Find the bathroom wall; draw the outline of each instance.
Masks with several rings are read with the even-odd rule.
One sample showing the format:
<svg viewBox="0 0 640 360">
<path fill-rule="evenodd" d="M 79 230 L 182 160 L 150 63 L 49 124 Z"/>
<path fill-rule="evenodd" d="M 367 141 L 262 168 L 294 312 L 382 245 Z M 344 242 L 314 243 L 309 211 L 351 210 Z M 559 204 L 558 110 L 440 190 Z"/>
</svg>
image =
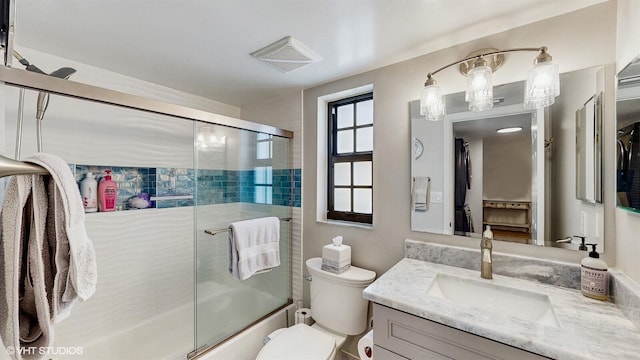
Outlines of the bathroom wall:
<svg viewBox="0 0 640 360">
<path fill-rule="evenodd" d="M 411 142 L 408 102 L 418 99 L 427 72 L 462 57 L 475 50 L 488 47 L 505 48 L 546 45 L 563 72 L 615 62 L 615 40 L 616 2 L 608 2 L 572 13 L 542 21 L 459 45 L 395 64 L 305 90 L 304 95 L 304 188 L 303 192 L 304 212 L 304 259 L 321 255 L 321 247 L 334 235 L 343 234 L 346 243 L 352 246 L 353 264 L 374 270 L 380 274 L 397 262 L 403 255 L 403 242 L 405 238 L 477 248 L 477 241 L 466 238 L 445 236 L 410 231 L 410 161 Z M 318 176 L 316 153 L 318 139 L 316 125 L 318 97 L 361 86 L 373 83 L 375 120 L 374 133 L 374 216 L 372 229 L 344 226 L 331 223 L 316 222 L 316 180 Z M 585 254 L 573 251 L 499 242 L 494 247 L 498 251 L 576 262 Z M 504 66 L 494 74 L 494 83 L 501 84 L 522 80 L 535 55 L 531 53 L 514 53 L 508 55 Z M 437 79 L 446 94 L 463 91 L 465 79 L 453 68 L 439 73 Z M 607 249 L 604 259 L 615 264 L 615 226 L 612 206 L 606 211 L 605 222 Z M 610 83 L 607 85 L 606 118 L 613 119 L 613 78 L 607 74 Z M 610 177 L 605 182 L 605 201 L 611 204 L 613 200 L 613 182 Z M 612 157 L 613 141 L 605 138 L 606 156 Z M 613 133 L 611 123 L 609 127 L 605 135 Z"/>
<path fill-rule="evenodd" d="M 103 69 L 93 66 L 21 46 L 17 42 L 14 47 L 26 59 L 46 72 L 50 72 L 61 67 L 72 67 L 78 71 L 71 76 L 70 80 L 136 95 L 194 108 L 214 113 L 239 118 L 240 114 L 240 108 L 220 102 L 184 92 Z M 13 67 L 23 69 L 24 67 L 14 59 Z"/>
<path fill-rule="evenodd" d="M 411 121 L 411 129 L 415 130 L 414 134 L 420 134 L 420 140 L 423 144 L 424 148 L 423 154 L 417 159 L 411 155 L 411 161 L 413 173 L 412 176 L 428 176 L 431 180 L 431 192 L 437 192 L 444 193 L 445 175 L 444 166 L 445 154 L 443 150 L 445 147 L 445 142 L 442 135 L 444 132 L 444 122 L 429 122 L 414 118 Z M 452 227 L 445 223 L 445 202 L 431 202 L 429 205 L 429 211 L 420 212 L 414 211 L 410 211 L 411 223 L 415 231 L 427 231 L 435 233 L 447 233 L 451 231 Z M 404 146 L 410 148 L 413 155 L 413 144 L 409 143 Z M 400 183 L 396 186 L 412 186 L 410 182 L 405 185 Z M 374 148 L 379 148 L 379 144 L 374 143 Z M 374 132 L 378 125 L 374 122 Z M 374 164 L 374 172 L 377 165 Z M 373 105 L 376 106 L 376 100 Z"/>
<path fill-rule="evenodd" d="M 484 173 L 483 180 L 483 199 L 494 200 L 531 201 L 531 176 L 532 171 L 531 154 L 531 134 L 512 134 L 512 136 L 496 136 L 485 138 L 483 144 L 483 169 Z"/>
<path fill-rule="evenodd" d="M 640 215 L 636 214 L 620 209 L 615 209 L 615 215 L 617 236 L 616 243 L 617 253 L 616 266 L 636 282 L 640 283 L 640 244 Z M 617 54 L 616 59 L 617 71 L 621 70 L 631 61 L 640 54 L 640 2 L 633 0 L 618 0 L 617 19 Z M 604 176 L 614 177 L 614 170 L 606 171 Z M 615 163 L 615 154 L 605 160 Z"/>
</svg>

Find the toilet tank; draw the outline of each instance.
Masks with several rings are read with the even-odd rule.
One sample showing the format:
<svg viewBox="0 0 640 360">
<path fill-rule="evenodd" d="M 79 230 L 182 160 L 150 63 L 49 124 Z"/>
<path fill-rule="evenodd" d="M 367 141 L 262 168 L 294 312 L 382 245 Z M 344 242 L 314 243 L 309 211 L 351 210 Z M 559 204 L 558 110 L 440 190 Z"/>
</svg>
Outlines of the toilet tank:
<svg viewBox="0 0 640 360">
<path fill-rule="evenodd" d="M 322 258 L 312 258 L 306 261 L 307 268 L 311 277 L 310 290 L 312 318 L 321 326 L 340 334 L 349 335 L 361 334 L 367 328 L 367 319 L 368 301 L 363 298 L 363 291 L 375 278 L 375 272 L 353 266 L 348 270 L 340 274 L 331 273 L 321 269 Z"/>
</svg>

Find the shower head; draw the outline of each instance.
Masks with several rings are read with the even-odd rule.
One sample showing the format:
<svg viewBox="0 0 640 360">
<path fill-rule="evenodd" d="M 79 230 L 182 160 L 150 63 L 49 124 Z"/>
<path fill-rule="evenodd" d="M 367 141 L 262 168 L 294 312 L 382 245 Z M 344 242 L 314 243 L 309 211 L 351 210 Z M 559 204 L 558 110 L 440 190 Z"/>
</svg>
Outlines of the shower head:
<svg viewBox="0 0 640 360">
<path fill-rule="evenodd" d="M 76 70 L 72 68 L 68 67 L 65 67 L 58 69 L 50 73 L 49 76 L 51 76 L 63 79 L 67 79 L 73 74 L 77 71 Z"/>
<path fill-rule="evenodd" d="M 45 112 L 47 108 L 49 100 L 49 93 L 44 92 L 40 91 L 38 95 L 37 103 L 37 107 L 36 120 L 42 120 Z M 72 68 L 68 67 L 64 67 L 56 70 L 47 75 L 63 79 L 67 79 L 77 71 Z"/>
</svg>

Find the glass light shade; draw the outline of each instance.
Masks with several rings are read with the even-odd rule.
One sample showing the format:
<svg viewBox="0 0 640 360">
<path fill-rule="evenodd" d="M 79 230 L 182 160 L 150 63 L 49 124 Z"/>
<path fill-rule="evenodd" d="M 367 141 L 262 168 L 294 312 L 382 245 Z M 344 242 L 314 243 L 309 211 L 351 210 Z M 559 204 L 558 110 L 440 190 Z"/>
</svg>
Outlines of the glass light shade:
<svg viewBox="0 0 640 360">
<path fill-rule="evenodd" d="M 491 109 L 493 106 L 493 96 L 492 71 L 490 67 L 486 66 L 476 66 L 467 73 L 467 86 L 465 95 L 465 99 L 469 104 L 469 110 L 474 111 L 481 111 Z"/>
<path fill-rule="evenodd" d="M 528 71 L 526 81 L 523 107 L 528 109 L 541 108 L 551 105 L 555 102 L 555 97 L 559 95 L 560 91 L 559 76 L 559 72 L 558 65 L 549 61 L 534 64 Z"/>
<path fill-rule="evenodd" d="M 445 114 L 445 105 L 442 93 L 440 86 L 436 85 L 429 85 L 425 86 L 421 93 L 420 104 L 420 113 L 425 116 L 426 120 L 431 121 L 439 121 L 443 119 Z"/>
</svg>

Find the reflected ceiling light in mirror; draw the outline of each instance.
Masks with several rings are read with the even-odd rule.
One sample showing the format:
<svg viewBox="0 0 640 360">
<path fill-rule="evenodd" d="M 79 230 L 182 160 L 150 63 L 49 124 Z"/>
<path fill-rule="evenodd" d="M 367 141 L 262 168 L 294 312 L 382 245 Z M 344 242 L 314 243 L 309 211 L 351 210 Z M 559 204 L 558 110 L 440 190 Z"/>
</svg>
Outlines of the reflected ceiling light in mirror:
<svg viewBox="0 0 640 360">
<path fill-rule="evenodd" d="M 509 127 L 505 128 L 502 128 L 497 130 L 497 133 L 505 134 L 506 133 L 513 133 L 522 131 L 524 129 L 521 127 Z"/>
<path fill-rule="evenodd" d="M 427 120 L 438 121 L 444 118 L 445 107 L 441 89 L 432 76 L 445 69 L 455 65 L 460 65 L 460 70 L 467 78 L 467 86 L 464 99 L 469 103 L 469 109 L 473 111 L 481 111 L 491 109 L 493 105 L 493 94 L 492 73 L 498 69 L 504 61 L 504 54 L 517 51 L 535 51 L 539 53 L 534 60 L 534 66 L 528 71 L 525 87 L 525 97 L 522 105 L 528 109 L 541 108 L 551 105 L 559 94 L 559 73 L 557 64 L 551 62 L 552 58 L 547 52 L 547 48 L 543 46 L 538 48 L 517 48 L 505 50 L 483 49 L 472 53 L 464 59 L 453 62 L 428 74 L 420 99 L 420 112 Z"/>
<path fill-rule="evenodd" d="M 196 143 L 199 150 L 204 151 L 220 151 L 224 150 L 226 143 L 226 136 L 217 134 L 216 133 L 213 127 L 205 126 L 199 129 L 198 134 L 196 138 Z"/>
</svg>

